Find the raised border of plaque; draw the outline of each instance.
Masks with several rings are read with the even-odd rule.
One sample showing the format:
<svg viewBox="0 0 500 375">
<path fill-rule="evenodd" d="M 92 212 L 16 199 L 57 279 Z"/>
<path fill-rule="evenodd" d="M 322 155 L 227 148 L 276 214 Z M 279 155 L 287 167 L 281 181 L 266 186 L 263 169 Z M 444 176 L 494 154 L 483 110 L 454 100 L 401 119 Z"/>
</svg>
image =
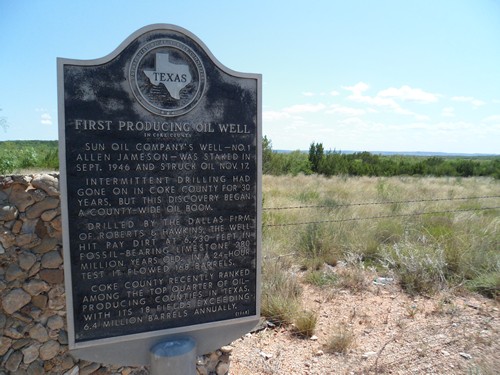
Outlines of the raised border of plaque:
<svg viewBox="0 0 500 375">
<path fill-rule="evenodd" d="M 61 205 L 63 221 L 63 244 L 69 348 L 75 356 L 91 361 L 124 365 L 149 365 L 150 348 L 163 341 L 189 336 L 197 342 L 197 355 L 205 354 L 231 342 L 250 330 L 258 323 L 260 315 L 261 222 L 262 208 L 261 106 L 262 75 L 232 71 L 219 62 L 201 40 L 183 28 L 168 24 L 154 24 L 137 30 L 107 56 L 92 60 L 58 59 L 59 146 Z"/>
</svg>

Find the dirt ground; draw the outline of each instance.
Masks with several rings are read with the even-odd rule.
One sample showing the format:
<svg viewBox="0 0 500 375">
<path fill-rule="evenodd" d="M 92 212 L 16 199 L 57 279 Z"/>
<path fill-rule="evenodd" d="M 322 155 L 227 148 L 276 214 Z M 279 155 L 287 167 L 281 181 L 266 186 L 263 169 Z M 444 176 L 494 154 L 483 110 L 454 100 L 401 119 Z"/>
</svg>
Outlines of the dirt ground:
<svg viewBox="0 0 500 375">
<path fill-rule="evenodd" d="M 404 293 L 395 281 L 378 282 L 375 275 L 367 275 L 365 287 L 357 291 L 339 289 L 331 286 L 321 288 L 304 284 L 303 299 L 304 308 L 316 311 L 319 316 L 313 338 L 300 338 L 293 333 L 293 327 L 267 327 L 248 334 L 232 343 L 234 348 L 231 356 L 230 375 L 282 374 L 494 374 L 500 373 L 500 302 L 464 292 L 443 293 L 437 295 L 412 297 Z M 329 343 L 342 329 L 353 338 L 352 344 L 344 354 L 331 352 Z"/>
</svg>

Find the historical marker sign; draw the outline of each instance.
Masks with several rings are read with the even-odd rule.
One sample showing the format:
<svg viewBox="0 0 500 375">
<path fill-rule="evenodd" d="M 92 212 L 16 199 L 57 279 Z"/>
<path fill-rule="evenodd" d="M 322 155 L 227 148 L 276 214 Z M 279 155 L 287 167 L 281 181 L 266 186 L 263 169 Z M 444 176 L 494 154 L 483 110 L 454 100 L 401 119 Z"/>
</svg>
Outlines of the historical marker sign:
<svg viewBox="0 0 500 375">
<path fill-rule="evenodd" d="M 200 40 L 186 30 L 170 25 L 151 25 L 133 34 L 112 54 L 97 60 L 58 59 L 61 189 L 63 201 L 65 266 L 70 348 L 81 357 L 104 362 L 131 363 L 148 363 L 149 347 L 166 338 L 185 334 L 196 339 L 200 354 L 224 345 L 250 329 L 259 318 L 261 172 L 260 167 L 261 114 L 260 109 L 261 76 L 231 71 L 218 62 Z"/>
</svg>

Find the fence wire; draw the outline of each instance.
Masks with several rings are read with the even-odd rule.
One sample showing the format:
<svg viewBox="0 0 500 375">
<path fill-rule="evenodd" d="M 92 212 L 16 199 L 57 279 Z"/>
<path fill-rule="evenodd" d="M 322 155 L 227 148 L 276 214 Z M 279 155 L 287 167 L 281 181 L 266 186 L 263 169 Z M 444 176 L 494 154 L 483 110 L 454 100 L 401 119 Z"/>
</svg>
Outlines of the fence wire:
<svg viewBox="0 0 500 375">
<path fill-rule="evenodd" d="M 369 202 L 348 203 L 344 204 L 318 205 L 293 206 L 289 207 L 266 207 L 262 210 L 279 210 L 298 209 L 321 208 L 327 208 L 331 209 L 343 207 L 357 206 L 374 205 L 399 204 L 413 203 L 432 202 L 447 201 L 464 200 L 483 199 L 500 198 L 500 196 L 480 196 L 476 197 L 469 197 L 447 198 L 423 199 L 414 200 L 398 201 Z"/>
<path fill-rule="evenodd" d="M 494 206 L 492 207 L 484 207 L 457 209 L 453 209 L 436 211 L 428 211 L 408 213 L 381 215 L 377 215 L 373 216 L 323 220 L 303 222 L 276 224 L 264 224 L 263 227 L 282 227 L 303 225 L 327 223 L 336 223 L 353 221 L 372 220 L 391 218 L 418 216 L 437 214 L 443 214 L 463 212 L 484 211 L 500 209 L 500 206 Z M 317 205 L 303 206 L 281 207 L 268 207 L 262 209 L 267 211 L 274 210 L 300 209 L 321 208 L 325 208 L 332 209 L 344 207 L 393 204 L 405 204 L 425 202 L 457 201 L 481 199 L 485 199 L 500 198 L 500 196 L 478 196 L 476 197 L 440 198 L 399 201 L 371 202 L 364 202 L 343 204 L 331 205 Z"/>
</svg>

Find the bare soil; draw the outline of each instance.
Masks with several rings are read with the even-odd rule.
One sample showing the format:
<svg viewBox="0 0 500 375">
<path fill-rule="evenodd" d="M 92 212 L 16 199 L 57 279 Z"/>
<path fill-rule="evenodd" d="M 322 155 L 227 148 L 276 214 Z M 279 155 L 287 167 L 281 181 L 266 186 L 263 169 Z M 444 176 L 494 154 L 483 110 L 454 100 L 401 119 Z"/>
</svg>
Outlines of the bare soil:
<svg viewBox="0 0 500 375">
<path fill-rule="evenodd" d="M 239 375 L 280 374 L 491 374 L 500 374 L 500 302 L 464 292 L 442 292 L 438 295 L 413 297 L 404 293 L 396 282 L 376 283 L 377 275 L 367 273 L 364 287 L 359 290 L 344 290 L 330 286 L 321 288 L 304 284 L 303 307 L 317 312 L 318 318 L 314 338 L 301 338 L 294 334 L 293 326 L 279 327 L 267 327 L 248 334 L 232 343 L 233 349 L 231 360 L 230 374 Z M 340 327 L 347 328 L 354 336 L 353 345 L 343 354 L 331 352 L 328 345 L 333 335 L 339 332 Z"/>
</svg>

